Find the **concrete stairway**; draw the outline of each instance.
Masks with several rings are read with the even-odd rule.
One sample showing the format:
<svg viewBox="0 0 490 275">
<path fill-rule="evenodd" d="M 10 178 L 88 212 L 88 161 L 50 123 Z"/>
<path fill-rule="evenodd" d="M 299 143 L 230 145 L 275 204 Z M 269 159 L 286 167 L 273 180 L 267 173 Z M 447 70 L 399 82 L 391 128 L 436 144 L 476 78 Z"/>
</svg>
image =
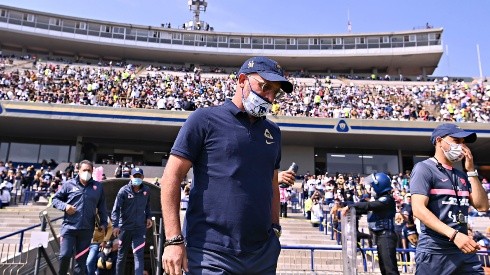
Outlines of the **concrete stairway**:
<svg viewBox="0 0 490 275">
<path fill-rule="evenodd" d="M 41 223 L 40 217 L 40 213 L 46 210 L 51 220 L 59 217 L 63 215 L 63 213 L 53 208 L 48 208 L 42 205 L 14 205 L 0 210 L 0 237 Z M 20 243 L 21 235 L 19 234 L 0 240 L 1 245 L 10 244 L 18 245 Z M 26 231 L 23 237 L 22 245 L 25 246 L 29 244 L 30 236 L 33 231 L 40 231 L 40 226 L 33 229 Z M 61 220 L 59 220 L 52 223 L 56 233 L 60 232 L 59 231 Z M 46 230 L 49 231 L 49 226 Z"/>
<path fill-rule="evenodd" d="M 280 221 L 282 228 L 282 235 L 280 239 L 282 246 L 332 246 L 336 245 L 336 241 L 330 239 L 330 235 L 326 235 L 323 231 L 319 231 L 319 227 L 313 227 L 311 223 L 304 217 L 302 212 L 300 213 L 288 213 L 288 218 L 281 218 Z"/>
</svg>

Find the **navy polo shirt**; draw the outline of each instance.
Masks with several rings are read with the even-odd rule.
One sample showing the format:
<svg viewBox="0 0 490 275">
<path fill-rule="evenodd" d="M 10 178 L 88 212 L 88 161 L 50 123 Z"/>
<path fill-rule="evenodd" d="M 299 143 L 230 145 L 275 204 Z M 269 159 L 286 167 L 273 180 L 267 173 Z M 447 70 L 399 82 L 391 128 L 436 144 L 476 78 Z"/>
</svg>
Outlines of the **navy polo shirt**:
<svg viewBox="0 0 490 275">
<path fill-rule="evenodd" d="M 460 224 L 456 221 L 459 210 L 468 218 L 469 199 L 471 191 L 471 187 L 466 174 L 459 170 L 449 167 L 444 168 L 446 172 L 439 170 L 436 165 L 436 163 L 432 158 L 423 161 L 416 164 L 411 174 L 410 187 L 411 193 L 427 196 L 429 200 L 427 207 L 438 219 L 451 227 L 467 235 L 467 224 Z M 449 254 L 461 252 L 454 243 L 449 241 L 447 236 L 438 233 L 421 223 L 421 232 L 417 246 L 417 250 L 434 254 Z M 455 175 L 459 199 L 461 207 L 458 206 L 456 193 L 451 183 L 453 176 L 453 172 Z"/>
<path fill-rule="evenodd" d="M 277 125 L 266 119 L 259 119 L 251 123 L 246 113 L 237 108 L 232 101 L 227 100 L 224 105 L 199 109 L 192 113 L 182 127 L 170 153 L 192 161 L 194 177 L 189 197 L 189 202 L 186 214 L 184 233 L 189 247 L 202 248 L 230 253 L 236 255 L 257 250 L 266 242 L 271 235 L 272 182 L 275 169 L 279 169 L 281 156 L 281 134 Z"/>
</svg>

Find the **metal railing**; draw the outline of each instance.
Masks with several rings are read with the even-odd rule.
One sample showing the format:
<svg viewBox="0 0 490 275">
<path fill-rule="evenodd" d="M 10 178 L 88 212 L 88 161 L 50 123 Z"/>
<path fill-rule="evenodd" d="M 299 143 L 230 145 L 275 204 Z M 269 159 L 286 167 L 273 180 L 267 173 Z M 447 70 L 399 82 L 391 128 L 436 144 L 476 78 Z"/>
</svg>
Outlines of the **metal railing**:
<svg viewBox="0 0 490 275">
<path fill-rule="evenodd" d="M 52 261 L 53 259 L 43 245 L 34 245 L 32 237 L 30 238 L 26 237 L 27 234 L 32 232 L 39 227 L 41 232 L 45 232 L 48 226 L 50 226 L 51 239 L 48 232 L 45 236 L 47 239 L 48 245 L 55 254 L 59 249 L 59 243 L 52 223 L 62 219 L 63 216 L 50 220 L 47 209 L 40 212 L 39 218 L 41 219 L 41 223 L 30 226 L 5 235 L 0 237 L 0 267 L 0 274 L 31 274 L 34 269 L 34 274 L 38 274 L 40 269 L 46 266 L 51 270 L 52 274 L 56 274 Z M 42 260 L 44 258 L 44 263 Z"/>
<path fill-rule="evenodd" d="M 20 235 L 18 247 L 18 251 L 16 252 L 22 252 L 25 235 L 26 232 L 38 227 L 40 227 L 44 224 L 40 223 L 23 229 L 21 229 L 3 236 L 0 236 L 0 242 L 2 242 L 2 240 L 18 235 Z M 64 217 L 59 217 L 54 219 L 51 221 L 56 221 L 61 219 Z"/>
<path fill-rule="evenodd" d="M 282 246 L 282 250 L 278 262 L 278 273 L 291 271 L 301 273 L 320 272 L 330 274 L 342 274 L 343 270 L 342 247 L 323 247 L 301 246 Z M 378 256 L 376 248 L 357 248 L 357 263 L 356 267 L 358 274 L 380 274 Z M 396 250 L 400 274 L 415 274 L 415 249 L 398 249 Z M 479 251 L 477 255 L 484 267 L 490 267 L 490 251 Z"/>
</svg>

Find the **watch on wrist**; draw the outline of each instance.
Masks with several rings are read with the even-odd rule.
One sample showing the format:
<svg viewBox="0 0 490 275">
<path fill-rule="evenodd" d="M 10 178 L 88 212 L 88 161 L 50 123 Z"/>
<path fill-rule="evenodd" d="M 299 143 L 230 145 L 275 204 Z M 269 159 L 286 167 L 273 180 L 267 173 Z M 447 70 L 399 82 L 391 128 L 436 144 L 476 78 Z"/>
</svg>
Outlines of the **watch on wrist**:
<svg viewBox="0 0 490 275">
<path fill-rule="evenodd" d="M 467 174 L 468 177 L 478 177 L 478 173 L 477 170 L 473 170 L 475 171 L 468 171 Z"/>
<path fill-rule="evenodd" d="M 278 238 L 281 236 L 282 232 L 282 227 L 278 224 L 272 224 L 272 229 L 273 229 L 275 233 Z"/>
</svg>

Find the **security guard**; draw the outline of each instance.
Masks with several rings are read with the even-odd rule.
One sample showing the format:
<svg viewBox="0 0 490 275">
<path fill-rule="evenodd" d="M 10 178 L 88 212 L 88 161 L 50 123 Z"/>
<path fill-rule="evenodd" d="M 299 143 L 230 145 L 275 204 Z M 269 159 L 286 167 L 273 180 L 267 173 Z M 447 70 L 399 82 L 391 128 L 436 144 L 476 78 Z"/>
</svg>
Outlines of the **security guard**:
<svg viewBox="0 0 490 275">
<path fill-rule="evenodd" d="M 97 209 L 100 216 L 100 223 L 99 230 L 105 233 L 108 223 L 106 204 L 102 184 L 92 179 L 93 163 L 87 160 L 82 160 L 79 165 L 79 173 L 76 178 L 64 182 L 60 190 L 54 196 L 52 200 L 53 207 L 65 212 L 64 219 L 62 223 L 60 242 L 60 265 L 58 274 L 63 275 L 67 274 L 72 256 L 74 251 L 76 264 L 74 274 L 87 274 L 86 261 L 94 230 Z"/>
<path fill-rule="evenodd" d="M 394 228 L 394 219 L 396 212 L 396 204 L 394 199 L 391 194 L 392 187 L 390 178 L 385 173 L 376 173 L 368 176 L 364 179 L 365 183 L 371 185 L 376 194 L 376 200 L 369 202 L 360 202 L 347 206 L 342 209 L 342 215 L 346 215 L 347 211 L 351 207 L 355 208 L 357 214 L 364 214 L 370 211 L 368 215 L 368 227 L 374 234 L 377 247 L 380 268 L 383 275 L 388 274 L 399 274 L 396 257 L 397 237 Z"/>
<path fill-rule="evenodd" d="M 151 212 L 150 207 L 150 188 L 142 183 L 144 177 L 143 170 L 137 167 L 132 169 L 130 182 L 119 190 L 112 212 L 111 218 L 113 223 L 113 235 L 119 238 L 119 248 L 117 257 L 116 274 L 123 275 L 126 262 L 127 252 L 131 245 L 133 250 L 135 265 L 135 275 L 142 275 L 144 270 L 144 250 L 145 246 L 146 230 L 152 226 L 152 221 L 150 217 Z"/>
</svg>

